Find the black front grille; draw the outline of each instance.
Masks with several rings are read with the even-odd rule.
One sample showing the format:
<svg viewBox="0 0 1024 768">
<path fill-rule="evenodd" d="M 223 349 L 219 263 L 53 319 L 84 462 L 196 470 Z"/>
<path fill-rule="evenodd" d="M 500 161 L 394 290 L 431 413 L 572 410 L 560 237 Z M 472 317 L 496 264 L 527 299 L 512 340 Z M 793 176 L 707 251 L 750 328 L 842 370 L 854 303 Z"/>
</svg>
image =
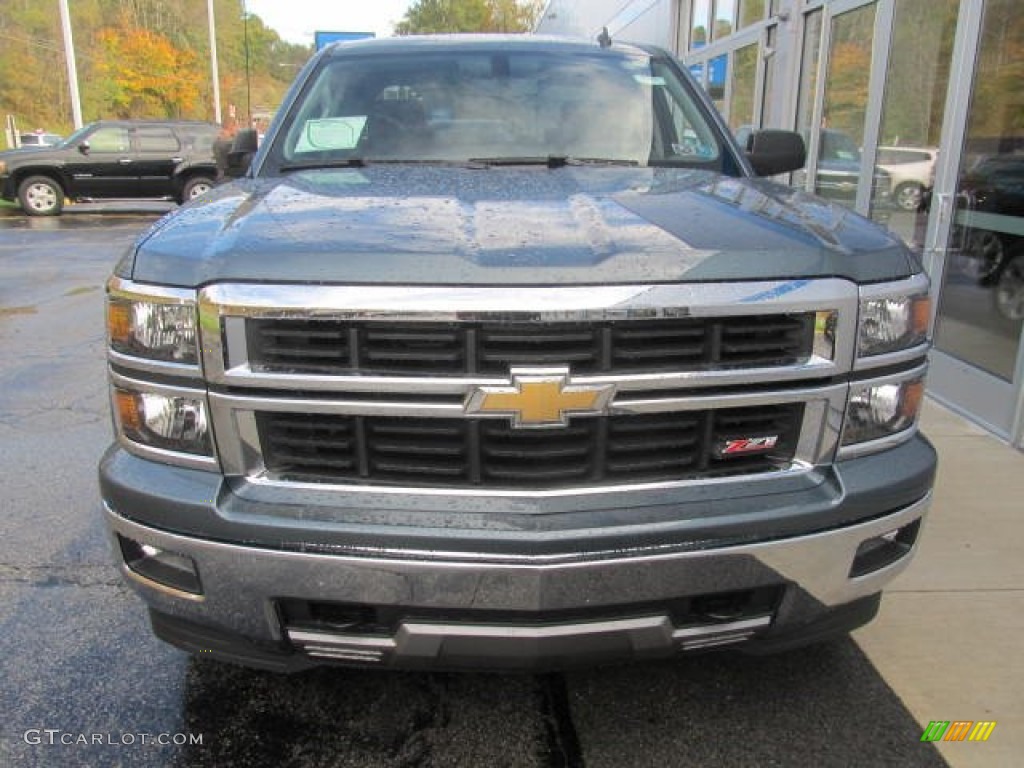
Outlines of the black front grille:
<svg viewBox="0 0 1024 768">
<path fill-rule="evenodd" d="M 426 487 L 513 489 L 538 489 L 664 481 L 765 472 L 787 465 L 794 455 L 804 405 L 789 404 L 690 412 L 574 418 L 566 428 L 532 430 L 512 428 L 507 421 L 484 419 L 444 419 L 278 413 L 256 414 L 266 467 L 274 476 L 284 480 Z M 739 441 L 760 439 L 767 446 L 752 453 L 727 453 L 724 448 Z"/>
<path fill-rule="evenodd" d="M 813 347 L 814 313 L 621 321 L 546 323 L 542 322 L 351 322 L 329 319 L 251 319 L 246 324 L 250 367 L 256 372 L 343 375 L 364 374 L 426 376 L 507 375 L 511 366 L 569 366 L 575 375 L 646 371 L 650 372 L 793 365 L 809 358 Z"/>
</svg>

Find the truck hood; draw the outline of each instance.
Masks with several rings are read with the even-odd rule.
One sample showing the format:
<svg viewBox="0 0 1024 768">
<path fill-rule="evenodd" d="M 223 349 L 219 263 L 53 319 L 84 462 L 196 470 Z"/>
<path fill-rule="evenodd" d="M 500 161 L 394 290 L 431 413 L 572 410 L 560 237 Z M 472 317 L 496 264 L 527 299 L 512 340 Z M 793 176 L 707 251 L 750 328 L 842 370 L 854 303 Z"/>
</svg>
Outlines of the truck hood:
<svg viewBox="0 0 1024 768">
<path fill-rule="evenodd" d="M 690 170 L 589 167 L 455 167 L 378 165 L 364 168 L 305 171 L 270 180 L 243 180 L 226 186 L 160 220 L 142 236 L 117 273 L 144 282 L 190 287 L 221 281 L 321 282 L 346 284 L 571 285 L 844 277 L 861 283 L 899 279 L 921 270 L 914 257 L 894 236 L 838 205 L 768 182 Z"/>
</svg>

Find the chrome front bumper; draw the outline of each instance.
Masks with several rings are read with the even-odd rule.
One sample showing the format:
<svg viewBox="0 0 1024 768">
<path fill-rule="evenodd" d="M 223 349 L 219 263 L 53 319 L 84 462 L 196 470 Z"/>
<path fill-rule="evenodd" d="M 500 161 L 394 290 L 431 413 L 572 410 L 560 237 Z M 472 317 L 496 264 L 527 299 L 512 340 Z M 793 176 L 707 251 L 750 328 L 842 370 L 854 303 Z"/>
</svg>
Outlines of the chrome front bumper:
<svg viewBox="0 0 1024 768">
<path fill-rule="evenodd" d="M 207 650 L 222 658 L 281 669 L 295 669 L 325 660 L 407 667 L 532 667 L 581 661 L 669 655 L 682 650 L 799 634 L 843 606 L 874 595 L 910 563 L 917 539 L 903 556 L 861 576 L 849 576 L 861 544 L 912 524 L 926 514 L 931 494 L 897 511 L 862 523 L 803 536 L 696 551 L 657 552 L 640 549 L 598 559 L 552 557 L 536 562 L 495 562 L 454 554 L 418 552 L 415 558 L 313 554 L 225 544 L 169 533 L 131 521 L 105 508 L 119 558 L 118 536 L 191 558 L 198 572 L 202 595 L 178 591 L 139 575 L 121 560 L 120 569 L 159 617 L 196 629 L 188 638 L 157 632 L 192 651 Z M 344 628 L 288 627 L 277 606 L 284 599 L 401 609 L 411 614 L 390 634 L 347 633 Z M 668 615 L 649 608 L 662 601 L 778 586 L 782 598 L 772 612 L 676 626 Z M 594 619 L 545 620 L 545 616 L 585 610 L 601 617 Z M 518 622 L 475 618 L 489 611 L 518 616 Z M 417 620 L 416 611 L 445 615 L 445 619 Z"/>
</svg>

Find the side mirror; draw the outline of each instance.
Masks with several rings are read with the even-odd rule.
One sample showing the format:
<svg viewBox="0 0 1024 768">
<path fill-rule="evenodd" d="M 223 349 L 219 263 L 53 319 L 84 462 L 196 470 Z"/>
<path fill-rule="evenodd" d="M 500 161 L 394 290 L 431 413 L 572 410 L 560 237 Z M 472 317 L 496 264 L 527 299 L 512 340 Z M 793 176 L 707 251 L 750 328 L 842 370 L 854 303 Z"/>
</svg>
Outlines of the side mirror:
<svg viewBox="0 0 1024 768">
<path fill-rule="evenodd" d="M 88 140 L 84 140 L 78 144 L 78 151 L 84 155 L 88 155 L 91 148 L 91 146 Z"/>
<path fill-rule="evenodd" d="M 253 157 L 258 149 L 259 138 L 256 129 L 243 129 L 238 132 L 227 155 L 227 164 L 223 174 L 230 178 L 239 178 L 247 174 Z"/>
<path fill-rule="evenodd" d="M 751 133 L 746 149 L 747 156 L 757 176 L 771 176 L 798 170 L 804 167 L 806 160 L 806 149 L 802 136 L 796 132 L 772 129 L 766 129 Z"/>
</svg>

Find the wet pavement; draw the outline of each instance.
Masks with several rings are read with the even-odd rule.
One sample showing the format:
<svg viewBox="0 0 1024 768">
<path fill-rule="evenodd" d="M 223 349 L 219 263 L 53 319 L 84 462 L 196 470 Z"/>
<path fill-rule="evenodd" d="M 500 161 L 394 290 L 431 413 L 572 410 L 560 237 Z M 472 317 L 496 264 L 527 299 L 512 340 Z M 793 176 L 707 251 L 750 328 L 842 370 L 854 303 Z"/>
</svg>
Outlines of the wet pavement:
<svg viewBox="0 0 1024 768">
<path fill-rule="evenodd" d="M 31 220 L 9 211 L 0 212 L 0 444 L 4 506 L 0 527 L 0 765 L 5 766 L 582 766 L 944 766 L 933 745 L 920 743 L 921 727 L 852 640 L 764 659 L 722 652 L 672 661 L 542 675 L 396 673 L 333 668 L 284 677 L 190 657 L 152 637 L 141 603 L 114 570 L 99 512 L 95 465 L 110 439 L 103 345 L 102 286 L 115 261 L 158 212 L 120 211 L 102 214 L 80 211 L 52 220 Z"/>
<path fill-rule="evenodd" d="M 55 217 L 26 217 L 19 208 L 6 204 L 0 205 L 0 230 L 15 229 L 61 231 L 84 229 L 110 229 L 112 224 L 131 222 L 149 222 L 157 217 L 178 207 L 175 203 L 156 201 L 120 201 L 116 202 L 80 203 L 66 205 L 62 215 Z"/>
</svg>

